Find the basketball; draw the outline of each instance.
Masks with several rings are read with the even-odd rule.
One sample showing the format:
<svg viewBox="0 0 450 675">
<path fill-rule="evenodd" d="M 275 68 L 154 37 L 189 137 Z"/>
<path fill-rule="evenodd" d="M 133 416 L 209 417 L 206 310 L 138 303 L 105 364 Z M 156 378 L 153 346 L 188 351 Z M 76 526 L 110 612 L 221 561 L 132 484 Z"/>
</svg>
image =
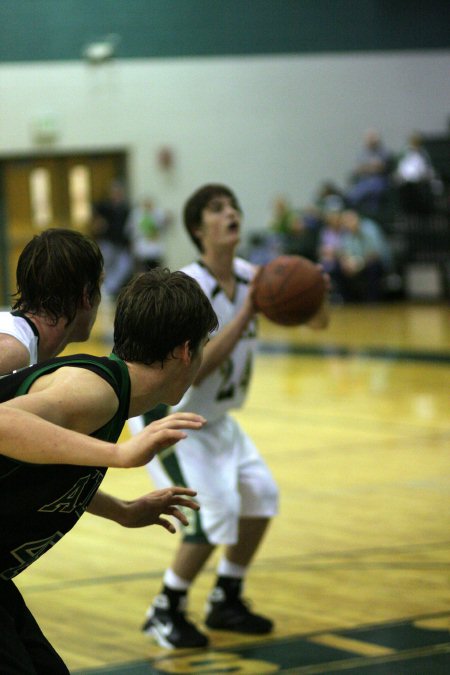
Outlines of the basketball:
<svg viewBox="0 0 450 675">
<path fill-rule="evenodd" d="M 295 255 L 283 255 L 274 259 L 262 267 L 255 281 L 254 301 L 258 310 L 271 321 L 280 325 L 289 326 L 301 325 L 311 319 L 318 310 L 324 299 L 326 289 L 323 276 L 319 268 L 311 261 L 301 256 Z"/>
</svg>

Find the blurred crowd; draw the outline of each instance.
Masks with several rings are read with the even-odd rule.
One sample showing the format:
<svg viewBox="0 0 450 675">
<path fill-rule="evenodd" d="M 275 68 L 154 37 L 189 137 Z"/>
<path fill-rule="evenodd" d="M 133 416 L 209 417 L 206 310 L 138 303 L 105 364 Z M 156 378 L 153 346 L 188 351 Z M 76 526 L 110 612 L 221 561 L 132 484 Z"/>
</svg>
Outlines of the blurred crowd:
<svg viewBox="0 0 450 675">
<path fill-rule="evenodd" d="M 351 169 L 345 187 L 325 180 L 318 188 L 313 203 L 299 209 L 282 195 L 274 200 L 271 220 L 264 231 L 252 232 L 247 249 L 240 252 L 254 263 L 262 264 L 279 254 L 298 254 L 322 264 L 332 280 L 332 300 L 336 302 L 378 302 L 386 296 L 387 279 L 392 291 L 400 285 L 399 277 L 390 237 L 395 214 L 424 217 L 433 214 L 443 190 L 443 186 L 419 133 L 411 133 L 403 150 L 397 155 L 386 148 L 379 133 L 372 128 L 365 133 L 360 151 Z M 104 199 L 93 204 L 91 233 L 98 242 L 105 261 L 105 277 L 102 291 L 105 298 L 114 300 L 122 287 L 134 273 L 165 264 L 165 235 L 173 219 L 171 213 L 158 206 L 152 196 L 144 195 L 135 205 L 130 202 L 124 184 L 113 180 Z"/>
<path fill-rule="evenodd" d="M 272 217 L 267 231 L 252 234 L 248 255 L 254 263 L 263 264 L 276 255 L 285 254 L 298 254 L 322 264 L 332 279 L 332 299 L 336 302 L 379 302 L 386 294 L 386 278 L 396 279 L 396 265 L 390 241 L 393 219 L 397 213 L 426 217 L 435 211 L 443 190 L 443 186 L 419 133 L 412 133 L 401 153 L 397 155 L 387 149 L 377 131 L 372 129 L 366 132 L 361 151 L 344 187 L 326 181 L 319 187 L 313 203 L 302 209 L 294 207 L 286 197 L 279 196 L 274 200 Z"/>
</svg>

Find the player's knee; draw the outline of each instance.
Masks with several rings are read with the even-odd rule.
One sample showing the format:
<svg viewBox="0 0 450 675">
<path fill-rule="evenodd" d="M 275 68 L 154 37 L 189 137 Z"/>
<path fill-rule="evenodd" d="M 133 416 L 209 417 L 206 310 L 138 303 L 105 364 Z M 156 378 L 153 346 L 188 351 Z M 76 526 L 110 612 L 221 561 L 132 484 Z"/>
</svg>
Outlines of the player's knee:
<svg viewBox="0 0 450 675">
<path fill-rule="evenodd" d="M 246 485 L 242 492 L 242 513 L 251 516 L 262 516 L 269 517 L 274 515 L 278 512 L 279 498 L 279 489 L 273 478 L 269 475 L 265 475 L 250 484 Z"/>
</svg>

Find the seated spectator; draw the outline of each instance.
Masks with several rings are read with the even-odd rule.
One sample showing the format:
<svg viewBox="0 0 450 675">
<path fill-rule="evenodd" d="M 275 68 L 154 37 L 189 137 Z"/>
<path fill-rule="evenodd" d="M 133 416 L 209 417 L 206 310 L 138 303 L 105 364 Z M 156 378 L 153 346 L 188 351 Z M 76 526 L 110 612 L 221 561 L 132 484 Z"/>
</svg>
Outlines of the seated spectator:
<svg viewBox="0 0 450 675">
<path fill-rule="evenodd" d="M 290 234 L 298 217 L 296 212 L 290 205 L 286 198 L 279 196 L 274 200 L 273 209 L 273 214 L 272 219 L 269 225 L 269 229 L 280 235 Z"/>
<path fill-rule="evenodd" d="M 381 209 L 390 187 L 390 175 L 392 167 L 392 154 L 384 147 L 379 133 L 372 129 L 366 132 L 364 139 L 364 147 L 358 158 L 356 167 L 351 178 L 352 183 L 347 192 L 346 197 L 351 207 L 374 217 L 378 214 Z"/>
<path fill-rule="evenodd" d="M 323 199 L 322 206 L 322 226 L 318 237 L 317 248 L 317 257 L 318 261 L 322 266 L 325 272 L 329 274 L 331 281 L 331 285 L 330 298 L 333 303 L 342 300 L 339 285 L 339 277 L 340 273 L 339 258 L 341 248 L 342 234 L 342 214 L 345 207 L 344 202 L 340 196 L 332 194 Z"/>
<path fill-rule="evenodd" d="M 291 233 L 286 242 L 286 246 L 285 253 L 293 255 L 299 255 L 307 258 L 312 261 L 316 262 L 318 258 L 317 251 L 319 238 L 322 227 L 322 223 L 314 214 L 304 213 L 299 213 L 297 218 L 293 226 Z"/>
<path fill-rule="evenodd" d="M 429 155 L 423 144 L 423 140 L 420 134 L 414 132 L 410 137 L 406 149 L 400 156 L 394 176 L 398 187 L 399 206 L 405 214 L 428 214 L 434 211 L 434 204 L 433 183 L 437 178 Z"/>
<path fill-rule="evenodd" d="M 344 194 L 342 190 L 335 183 L 331 181 L 324 181 L 319 187 L 317 192 L 317 196 L 315 202 L 315 206 L 320 210 L 326 208 L 328 201 L 329 197 L 339 197 L 344 202 Z"/>
<path fill-rule="evenodd" d="M 384 278 L 391 264 L 391 256 L 389 246 L 381 229 L 375 222 L 358 214 L 355 210 L 349 209 L 342 212 L 341 218 L 342 234 L 338 256 L 338 270 L 336 274 L 342 296 L 344 301 L 359 302 L 376 302 L 382 299 L 383 285 Z"/>
<path fill-rule="evenodd" d="M 284 252 L 280 248 L 280 243 L 273 233 L 269 233 L 257 231 L 249 235 L 247 246 L 244 247 L 239 250 L 239 256 L 244 258 L 255 265 L 261 266 L 266 264 Z"/>
<path fill-rule="evenodd" d="M 299 210 L 293 209 L 283 197 L 278 197 L 274 203 L 274 211 L 273 218 L 269 226 L 270 230 L 274 233 L 277 246 L 280 253 L 292 255 L 301 255 L 315 261 L 317 257 L 317 241 L 319 229 L 317 219 L 313 213 L 309 214 L 308 213 L 302 214 Z"/>
</svg>

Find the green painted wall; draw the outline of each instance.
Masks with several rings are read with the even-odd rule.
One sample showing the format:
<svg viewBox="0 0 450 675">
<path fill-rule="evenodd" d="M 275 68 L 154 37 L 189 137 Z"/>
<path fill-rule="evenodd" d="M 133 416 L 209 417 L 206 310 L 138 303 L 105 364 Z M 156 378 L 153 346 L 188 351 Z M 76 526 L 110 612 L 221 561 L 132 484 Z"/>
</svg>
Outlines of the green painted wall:
<svg viewBox="0 0 450 675">
<path fill-rule="evenodd" d="M 135 58 L 328 52 L 447 49 L 450 45 L 450 0 L 0 0 L 0 62 L 79 60 L 82 48 L 86 43 L 111 33 L 118 34 L 121 38 L 117 53 L 118 58 Z"/>
</svg>

